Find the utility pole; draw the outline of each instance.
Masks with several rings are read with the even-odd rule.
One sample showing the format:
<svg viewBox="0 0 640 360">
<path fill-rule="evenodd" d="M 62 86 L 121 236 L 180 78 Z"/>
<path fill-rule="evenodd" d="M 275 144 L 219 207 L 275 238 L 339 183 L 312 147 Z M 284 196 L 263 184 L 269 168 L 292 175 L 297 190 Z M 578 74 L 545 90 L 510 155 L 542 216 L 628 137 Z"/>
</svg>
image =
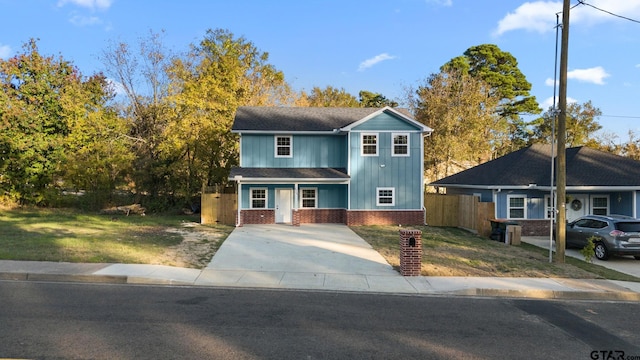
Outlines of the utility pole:
<svg viewBox="0 0 640 360">
<path fill-rule="evenodd" d="M 559 97 L 558 136 L 556 157 L 557 159 L 557 203 L 558 211 L 556 225 L 556 255 L 555 262 L 560 263 L 565 263 L 566 223 L 566 125 L 567 103 L 567 79 L 568 57 L 569 26 L 570 4 L 570 0 L 563 0 L 561 48 L 560 65 L 559 90 Z"/>
</svg>

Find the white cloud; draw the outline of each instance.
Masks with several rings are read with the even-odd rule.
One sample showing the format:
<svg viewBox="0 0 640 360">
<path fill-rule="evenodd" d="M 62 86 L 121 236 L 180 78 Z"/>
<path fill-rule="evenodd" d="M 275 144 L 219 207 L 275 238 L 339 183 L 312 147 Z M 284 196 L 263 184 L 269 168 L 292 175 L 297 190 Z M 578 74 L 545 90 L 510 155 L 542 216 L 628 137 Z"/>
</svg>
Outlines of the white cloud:
<svg viewBox="0 0 640 360">
<path fill-rule="evenodd" d="M 553 105 L 553 103 L 554 97 L 550 97 L 546 99 L 540 104 L 544 111 L 545 111 L 552 107 Z M 575 103 L 579 102 L 575 99 L 570 97 L 567 97 L 567 104 L 571 103 Z M 556 106 L 558 106 L 558 99 L 556 96 Z"/>
<path fill-rule="evenodd" d="M 551 78 L 547 78 L 545 81 L 545 85 L 547 86 L 551 86 L 558 85 L 559 81 L 555 80 Z"/>
<path fill-rule="evenodd" d="M 102 20 L 100 18 L 93 16 L 89 16 L 73 15 L 69 20 L 71 23 L 77 26 L 86 26 L 97 25 L 102 24 Z"/>
<path fill-rule="evenodd" d="M 111 78 L 107 78 L 106 80 L 112 90 L 115 92 L 116 96 L 122 96 L 126 95 L 126 92 L 124 86 L 119 82 Z"/>
<path fill-rule="evenodd" d="M 397 58 L 386 53 L 382 53 L 382 54 L 377 55 L 374 57 L 366 60 L 360 63 L 358 70 L 359 71 L 363 71 L 383 61 L 388 60 L 394 59 Z"/>
<path fill-rule="evenodd" d="M 562 1 L 533 1 L 524 3 L 500 20 L 494 34 L 499 36 L 509 31 L 518 30 L 532 31 L 542 33 L 554 31 L 556 24 L 556 14 L 563 10 Z M 613 13 L 635 18 L 640 17 L 640 0 L 591 0 L 587 3 L 599 8 Z M 618 18 L 589 6 L 585 5 L 579 5 L 571 10 L 570 18 L 571 24 L 585 24 L 590 25 L 610 21 L 615 21 L 619 20 Z"/>
<path fill-rule="evenodd" d="M 103 9 L 101 10 L 108 9 L 112 4 L 114 0 L 58 0 L 58 6 L 61 7 L 69 3 L 73 4 L 77 6 L 93 9 Z"/>
<path fill-rule="evenodd" d="M 508 14 L 498 22 L 498 26 L 494 33 L 496 35 L 501 35 L 509 31 L 521 29 L 542 33 L 553 30 L 556 23 L 556 13 L 562 10 L 562 2 L 540 1 L 534 2 L 527 2 L 518 7 L 514 12 Z"/>
<path fill-rule="evenodd" d="M 12 52 L 12 50 L 10 46 L 6 45 L 1 45 L 0 43 L 0 59 L 4 59 L 9 58 Z"/>
<path fill-rule="evenodd" d="M 453 0 L 426 0 L 426 3 L 431 4 L 435 4 L 437 5 L 449 7 L 453 5 Z"/>
<path fill-rule="evenodd" d="M 568 79 L 574 79 L 579 81 L 591 83 L 599 85 L 604 85 L 604 79 L 610 76 L 601 66 L 585 69 L 578 69 L 570 71 L 566 74 Z"/>
</svg>

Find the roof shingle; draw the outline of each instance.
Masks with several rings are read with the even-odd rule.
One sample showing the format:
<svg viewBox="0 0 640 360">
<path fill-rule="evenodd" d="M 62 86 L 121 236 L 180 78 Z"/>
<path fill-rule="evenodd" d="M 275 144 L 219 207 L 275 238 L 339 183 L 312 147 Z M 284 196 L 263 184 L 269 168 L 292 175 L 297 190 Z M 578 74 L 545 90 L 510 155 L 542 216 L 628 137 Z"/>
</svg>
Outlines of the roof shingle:
<svg viewBox="0 0 640 360">
<path fill-rule="evenodd" d="M 525 186 L 531 184 L 550 186 L 550 164 L 551 146 L 543 144 L 535 144 L 496 159 L 431 183 L 431 185 L 441 186 L 452 185 L 503 186 Z M 566 149 L 566 186 L 640 186 L 640 161 L 593 149 L 584 146 Z"/>
<path fill-rule="evenodd" d="M 347 108 L 325 107 L 262 107 L 244 106 L 238 108 L 235 117 L 232 130 L 237 132 L 248 131 L 329 131 L 341 128 L 358 121 L 382 109 L 380 108 Z M 412 119 L 414 118 L 404 109 L 393 109 Z"/>
</svg>

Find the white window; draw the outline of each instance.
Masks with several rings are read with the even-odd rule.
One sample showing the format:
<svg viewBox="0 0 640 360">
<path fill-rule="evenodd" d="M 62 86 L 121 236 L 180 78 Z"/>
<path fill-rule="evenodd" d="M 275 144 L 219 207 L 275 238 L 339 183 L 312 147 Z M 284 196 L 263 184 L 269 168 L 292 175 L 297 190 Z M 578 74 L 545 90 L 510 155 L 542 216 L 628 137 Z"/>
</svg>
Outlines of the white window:
<svg viewBox="0 0 640 360">
<path fill-rule="evenodd" d="M 362 133 L 361 136 L 361 156 L 378 156 L 378 133 Z"/>
<path fill-rule="evenodd" d="M 292 136 L 275 136 L 275 157 L 280 157 L 289 158 L 293 156 L 292 151 Z"/>
<path fill-rule="evenodd" d="M 300 194 L 301 208 L 317 208 L 317 188 L 301 188 L 300 190 Z"/>
<path fill-rule="evenodd" d="M 552 205 L 552 200 L 556 200 L 549 195 L 545 195 L 544 202 L 545 200 L 545 219 L 555 219 L 555 207 L 553 203 Z"/>
<path fill-rule="evenodd" d="M 392 156 L 409 156 L 409 133 L 392 133 L 392 139 L 393 143 L 392 146 Z"/>
<path fill-rule="evenodd" d="M 395 188 L 391 187 L 381 187 L 376 189 L 377 194 L 376 205 L 379 206 L 395 206 Z"/>
<path fill-rule="evenodd" d="M 526 197 L 523 195 L 507 195 L 508 209 L 508 213 L 507 214 L 509 219 L 526 219 Z"/>
<path fill-rule="evenodd" d="M 252 209 L 267 208 L 267 188 L 250 188 L 250 208 Z"/>
<path fill-rule="evenodd" d="M 609 214 L 609 210 L 608 206 L 609 202 L 607 196 L 592 196 L 591 201 L 592 206 L 591 213 L 594 215 L 607 215 Z"/>
</svg>

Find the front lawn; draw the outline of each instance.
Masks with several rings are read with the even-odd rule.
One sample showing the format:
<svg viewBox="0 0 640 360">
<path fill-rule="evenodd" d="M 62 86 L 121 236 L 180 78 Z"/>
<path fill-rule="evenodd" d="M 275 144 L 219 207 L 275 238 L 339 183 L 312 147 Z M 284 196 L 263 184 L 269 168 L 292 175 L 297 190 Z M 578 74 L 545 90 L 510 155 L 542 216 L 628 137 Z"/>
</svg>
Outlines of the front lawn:
<svg viewBox="0 0 640 360">
<path fill-rule="evenodd" d="M 20 209 L 16 210 L 3 210 L 0 214 L 0 259 L 67 262 L 159 264 L 200 268 L 206 265 L 222 242 L 234 228 L 227 226 L 203 226 L 199 224 L 199 217 L 189 216 L 129 215 L 103 215 L 82 213 L 74 210 L 46 209 Z M 186 245 L 191 251 L 182 251 Z"/>
<path fill-rule="evenodd" d="M 411 226 L 410 229 L 422 230 L 422 243 L 423 253 L 421 273 L 426 276 L 463 276 L 534 277 L 555 277 L 584 279 L 593 278 L 605 278 L 615 280 L 640 281 L 640 279 L 576 259 L 566 257 L 565 264 L 548 263 L 548 251 L 528 244 L 512 246 L 475 235 L 464 230 L 455 228 L 444 228 L 424 226 Z M 393 267 L 399 268 L 399 226 L 355 226 L 350 228 L 373 246 Z"/>
</svg>

